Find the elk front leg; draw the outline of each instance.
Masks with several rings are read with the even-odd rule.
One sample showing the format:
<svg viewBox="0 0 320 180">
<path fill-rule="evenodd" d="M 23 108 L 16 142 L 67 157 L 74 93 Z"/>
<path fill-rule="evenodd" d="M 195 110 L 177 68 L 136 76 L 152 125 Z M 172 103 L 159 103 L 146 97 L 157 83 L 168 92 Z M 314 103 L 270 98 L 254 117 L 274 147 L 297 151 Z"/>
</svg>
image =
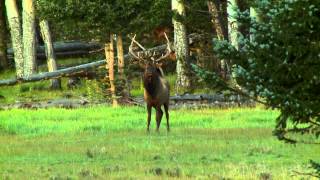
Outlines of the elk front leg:
<svg viewBox="0 0 320 180">
<path fill-rule="evenodd" d="M 149 133 L 149 130 L 151 118 L 152 106 L 151 105 L 147 105 L 147 114 L 148 112 L 147 121 L 147 130 Z"/>
<path fill-rule="evenodd" d="M 163 114 L 162 109 L 161 111 L 161 106 L 160 106 L 156 108 L 157 113 L 156 114 L 157 129 L 158 132 L 159 130 L 159 129 L 161 121 Z"/>
</svg>

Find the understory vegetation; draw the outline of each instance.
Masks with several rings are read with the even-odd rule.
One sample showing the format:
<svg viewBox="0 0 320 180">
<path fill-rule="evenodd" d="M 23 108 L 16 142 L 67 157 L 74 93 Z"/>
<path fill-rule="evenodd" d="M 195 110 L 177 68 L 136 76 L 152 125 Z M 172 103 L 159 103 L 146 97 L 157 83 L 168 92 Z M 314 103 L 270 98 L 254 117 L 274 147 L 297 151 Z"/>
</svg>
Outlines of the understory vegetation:
<svg viewBox="0 0 320 180">
<path fill-rule="evenodd" d="M 262 108 L 222 109 L 201 109 L 197 110 L 183 109 L 171 111 L 171 123 L 172 131 L 167 133 L 165 127 L 165 120 L 161 123 L 160 133 L 155 133 L 155 121 L 152 119 L 152 129 L 149 135 L 146 131 L 145 109 L 140 107 L 127 107 L 115 108 L 99 106 L 88 108 L 68 110 L 68 109 L 15 110 L 1 111 L 0 116 L 1 121 L 0 128 L 0 177 L 4 179 L 17 179 L 26 178 L 41 179 L 45 178 L 60 179 L 94 178 L 98 179 L 109 178 L 139 179 L 144 178 L 171 178 L 238 179 L 298 179 L 302 178 L 296 172 L 305 172 L 310 159 L 319 161 L 318 150 L 314 145 L 298 144 L 294 146 L 285 144 L 272 136 L 272 130 L 274 126 L 274 119 L 279 115 L 278 111 L 267 110 Z"/>
</svg>

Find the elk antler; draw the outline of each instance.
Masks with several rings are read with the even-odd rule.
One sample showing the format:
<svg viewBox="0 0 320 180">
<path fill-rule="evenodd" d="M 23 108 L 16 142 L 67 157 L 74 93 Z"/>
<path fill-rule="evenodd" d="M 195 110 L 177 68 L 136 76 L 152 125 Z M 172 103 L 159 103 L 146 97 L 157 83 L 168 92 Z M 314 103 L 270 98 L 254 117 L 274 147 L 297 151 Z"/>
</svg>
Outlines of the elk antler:
<svg viewBox="0 0 320 180">
<path fill-rule="evenodd" d="M 167 41 L 167 50 L 166 48 L 167 51 L 165 55 L 163 55 L 159 58 L 153 61 L 157 63 L 158 62 L 166 58 L 170 55 L 172 51 L 170 47 L 170 42 L 165 32 L 164 33 L 165 37 Z"/>
<path fill-rule="evenodd" d="M 136 43 L 141 49 L 145 50 L 145 48 L 140 44 L 136 41 L 135 42 L 136 33 L 133 38 L 130 39 L 132 40 L 130 45 L 129 48 L 129 52 L 136 60 L 145 62 L 146 60 L 142 58 L 138 55 L 135 54 L 132 49 L 133 43 Z"/>
</svg>

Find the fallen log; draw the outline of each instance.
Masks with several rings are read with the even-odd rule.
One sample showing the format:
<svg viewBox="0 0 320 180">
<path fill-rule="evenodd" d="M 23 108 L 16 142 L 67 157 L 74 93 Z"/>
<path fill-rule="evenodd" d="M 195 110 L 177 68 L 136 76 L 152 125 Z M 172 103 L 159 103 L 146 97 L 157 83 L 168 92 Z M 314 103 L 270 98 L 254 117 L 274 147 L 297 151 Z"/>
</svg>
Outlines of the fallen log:
<svg viewBox="0 0 320 180">
<path fill-rule="evenodd" d="M 72 76 L 73 73 L 76 73 L 90 69 L 96 68 L 100 66 L 102 66 L 106 64 L 105 60 L 101 60 L 99 61 L 98 61 L 90 63 L 77 66 L 63 69 L 51 72 L 47 72 L 38 74 L 30 75 L 32 76 L 21 79 L 16 79 L 16 78 L 4 80 L 0 80 L 0 86 L 7 86 L 14 85 L 20 83 L 33 82 L 42 80 L 46 80 L 56 78 Z"/>
<path fill-rule="evenodd" d="M 75 50 L 77 51 L 56 52 L 55 54 L 57 58 L 64 58 L 69 57 L 82 56 L 90 54 L 90 51 L 88 50 Z M 38 51 L 37 55 L 37 59 L 40 60 L 46 60 L 46 54 L 44 52 L 40 52 L 40 54 Z M 12 59 L 12 61 L 14 57 L 13 54 L 9 54 L 7 55 L 8 59 Z"/>
<path fill-rule="evenodd" d="M 58 52 L 62 52 L 81 51 L 91 51 L 95 50 L 100 49 L 104 46 L 103 45 L 99 43 L 89 42 L 90 43 L 84 42 L 55 42 L 53 46 L 54 46 L 54 50 L 56 53 Z M 45 53 L 45 47 L 43 46 L 38 46 L 37 49 L 37 53 Z M 14 49 L 10 48 L 7 50 L 7 54 L 9 55 L 13 55 L 13 50 Z"/>
<path fill-rule="evenodd" d="M 72 76 L 73 73 L 76 73 L 90 69 L 96 68 L 100 66 L 104 66 L 107 62 L 104 60 L 100 60 L 91 63 L 79 65 L 78 66 L 66 68 L 51 72 L 48 72 L 37 74 L 32 75 L 29 77 L 24 78 L 20 79 L 15 78 L 4 80 L 0 80 L 0 86 L 10 86 L 15 85 L 19 83 L 36 82 L 34 81 L 46 80 L 55 78 L 66 77 Z M 149 49 L 147 50 L 150 51 L 160 51 L 165 49 L 167 45 L 163 45 Z M 128 60 L 130 57 L 127 53 L 124 57 L 125 60 Z"/>
<path fill-rule="evenodd" d="M 101 66 L 104 66 L 106 63 L 105 59 L 89 63 L 80 65 L 73 67 L 62 69 L 56 71 L 37 74 L 32 75 L 28 77 L 25 77 L 21 79 L 13 78 L 12 79 L 0 80 L 0 86 L 10 86 L 15 85 L 19 83 L 36 82 L 34 81 L 46 80 L 55 78 L 66 77 L 71 76 L 72 74 Z M 166 49 L 166 45 L 159 45 L 161 46 L 154 47 L 146 50 L 144 53 L 148 52 L 149 53 L 153 52 L 157 52 L 160 54 L 162 54 L 158 52 L 165 50 Z M 204 37 L 202 36 L 194 36 L 193 34 L 189 36 L 189 43 L 197 41 L 202 39 L 199 37 Z M 124 56 L 124 60 L 127 60 L 131 57 L 127 54 L 125 55 Z M 174 51 L 175 47 L 172 47 L 173 52 Z"/>
</svg>

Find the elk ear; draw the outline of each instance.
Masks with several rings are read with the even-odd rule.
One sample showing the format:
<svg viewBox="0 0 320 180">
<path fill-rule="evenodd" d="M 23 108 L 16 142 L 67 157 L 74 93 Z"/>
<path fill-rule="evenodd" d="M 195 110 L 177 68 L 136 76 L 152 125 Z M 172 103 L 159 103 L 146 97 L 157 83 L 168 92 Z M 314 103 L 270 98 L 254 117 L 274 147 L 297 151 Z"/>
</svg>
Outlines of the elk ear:
<svg viewBox="0 0 320 180">
<path fill-rule="evenodd" d="M 146 64 L 144 64 L 139 62 L 139 64 L 140 68 L 145 69 L 146 68 Z"/>
</svg>

